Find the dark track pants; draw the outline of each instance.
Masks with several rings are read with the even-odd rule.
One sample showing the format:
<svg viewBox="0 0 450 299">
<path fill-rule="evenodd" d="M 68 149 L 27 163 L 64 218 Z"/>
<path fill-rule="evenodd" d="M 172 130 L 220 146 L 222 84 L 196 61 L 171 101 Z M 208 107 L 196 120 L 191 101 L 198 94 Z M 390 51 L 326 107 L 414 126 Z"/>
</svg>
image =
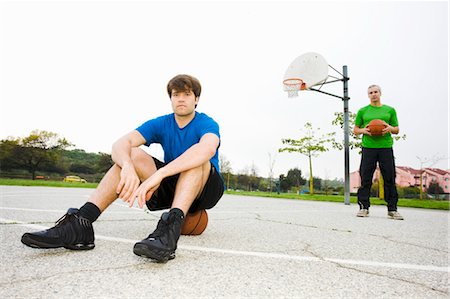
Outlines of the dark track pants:
<svg viewBox="0 0 450 299">
<path fill-rule="evenodd" d="M 361 209 L 368 209 L 370 206 L 370 194 L 373 176 L 378 161 L 384 181 L 384 191 L 385 197 L 388 207 L 388 211 L 397 211 L 398 194 L 396 189 L 395 180 L 396 176 L 394 156 L 392 148 L 362 148 L 362 155 L 360 167 L 361 186 L 359 187 L 357 195 L 358 199 L 358 203 Z"/>
</svg>

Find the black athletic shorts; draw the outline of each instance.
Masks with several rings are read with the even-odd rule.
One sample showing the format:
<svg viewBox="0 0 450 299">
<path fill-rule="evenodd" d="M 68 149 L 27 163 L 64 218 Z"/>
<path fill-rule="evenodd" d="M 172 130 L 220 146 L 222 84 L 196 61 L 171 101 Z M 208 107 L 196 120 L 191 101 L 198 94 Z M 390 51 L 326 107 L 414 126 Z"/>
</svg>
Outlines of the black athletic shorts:
<svg viewBox="0 0 450 299">
<path fill-rule="evenodd" d="M 211 168 L 209 176 L 205 185 L 201 193 L 198 198 L 194 200 L 189 210 L 190 213 L 204 209 L 209 209 L 215 206 L 222 196 L 224 191 L 224 183 L 222 178 L 213 165 L 211 163 Z M 166 209 L 170 208 L 172 204 L 175 192 L 176 185 L 180 174 L 164 178 L 157 190 L 152 196 L 150 200 L 146 202 L 147 207 L 152 211 Z M 166 165 L 166 164 L 153 157 L 157 169 L 158 169 Z"/>
</svg>

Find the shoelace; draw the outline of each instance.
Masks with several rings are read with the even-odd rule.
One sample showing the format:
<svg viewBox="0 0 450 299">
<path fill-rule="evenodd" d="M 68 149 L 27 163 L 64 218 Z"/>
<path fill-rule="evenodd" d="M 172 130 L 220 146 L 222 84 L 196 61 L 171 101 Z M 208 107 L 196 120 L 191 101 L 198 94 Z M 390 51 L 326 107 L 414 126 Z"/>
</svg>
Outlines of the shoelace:
<svg viewBox="0 0 450 299">
<path fill-rule="evenodd" d="M 78 217 L 78 216 L 79 215 L 66 213 L 65 215 L 64 215 L 59 219 L 55 222 L 55 227 L 59 227 L 66 223 L 70 221 L 70 216 L 71 216 L 75 217 L 78 221 L 79 225 L 80 223 L 82 227 L 87 228 L 89 227 L 91 223 L 90 222 L 88 219 L 82 217 Z"/>
<path fill-rule="evenodd" d="M 72 243 L 76 240 L 76 235 L 72 233 L 70 229 L 69 230 L 67 226 L 64 225 L 69 222 L 70 222 L 70 216 L 72 216 L 76 217 L 76 215 L 71 213 L 67 213 L 64 215 L 56 221 L 56 225 L 48 230 L 60 238 L 65 242 L 68 243 Z"/>
<path fill-rule="evenodd" d="M 154 232 L 149 235 L 148 238 L 153 237 L 159 237 L 164 234 L 164 232 L 168 231 L 169 228 L 168 221 L 163 220 L 165 219 L 160 219 L 157 225 L 157 227 Z"/>
<path fill-rule="evenodd" d="M 67 213 L 64 215 L 55 222 L 55 227 L 58 227 L 64 224 L 69 221 L 69 219 L 70 215 Z"/>
</svg>

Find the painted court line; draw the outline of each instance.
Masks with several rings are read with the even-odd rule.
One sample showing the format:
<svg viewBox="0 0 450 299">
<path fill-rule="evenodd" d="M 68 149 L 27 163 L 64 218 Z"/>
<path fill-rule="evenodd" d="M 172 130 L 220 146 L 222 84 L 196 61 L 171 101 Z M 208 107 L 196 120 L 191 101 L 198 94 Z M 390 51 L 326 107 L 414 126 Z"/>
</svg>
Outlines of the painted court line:
<svg viewBox="0 0 450 299">
<path fill-rule="evenodd" d="M 0 207 L 0 210 L 11 210 L 16 211 L 35 212 L 47 212 L 63 214 L 67 212 L 67 210 L 44 209 L 36 209 L 22 208 L 4 207 Z M 108 211 L 109 214 L 134 214 L 137 212 L 133 210 L 128 210 L 130 211 L 122 211 L 124 212 L 116 211 Z M 142 212 L 142 211 L 140 208 L 139 210 Z"/>
<path fill-rule="evenodd" d="M 4 207 L 0 207 L 0 210 L 11 210 L 18 211 L 35 212 L 51 212 L 64 213 L 67 211 L 65 210 L 57 210 L 51 209 L 53 210 L 47 209 L 36 209 L 22 208 Z"/>
<path fill-rule="evenodd" d="M 356 265 L 377 267 L 402 269 L 443 272 L 450 272 L 450 267 L 442 267 L 430 265 L 423 265 L 399 263 L 392 263 L 369 261 L 364 261 L 330 258 L 321 258 L 305 256 L 300 256 L 265 252 L 245 251 L 227 249 L 223 249 L 207 247 L 203 247 L 184 245 L 180 245 L 177 247 L 184 250 L 233 255 L 242 256 L 246 256 L 277 259 L 298 261 L 319 262 L 329 262 L 350 265 Z M 0 218 L 0 222 L 7 224 L 16 224 L 25 227 L 38 230 L 47 229 L 48 227 L 23 222 L 9 219 Z M 131 244 L 133 244 L 140 240 L 133 240 L 129 239 L 105 236 L 100 235 L 96 235 L 96 239 Z"/>
</svg>

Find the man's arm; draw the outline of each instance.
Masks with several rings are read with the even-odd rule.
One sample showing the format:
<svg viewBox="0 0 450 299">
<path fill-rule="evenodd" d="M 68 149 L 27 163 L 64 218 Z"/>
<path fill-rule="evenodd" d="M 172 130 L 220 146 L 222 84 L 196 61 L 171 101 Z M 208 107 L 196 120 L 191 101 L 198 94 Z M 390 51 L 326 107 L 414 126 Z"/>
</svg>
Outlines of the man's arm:
<svg viewBox="0 0 450 299">
<path fill-rule="evenodd" d="M 357 136 L 361 134 L 371 135 L 370 132 L 367 127 L 363 128 L 359 128 L 361 127 L 355 125 L 353 131 L 356 136 Z"/>
<path fill-rule="evenodd" d="M 399 129 L 397 115 L 396 110 L 393 108 L 392 107 L 391 116 L 389 122 L 390 123 L 385 122 L 386 127 L 383 131 L 383 135 L 387 133 L 396 134 L 400 133 L 399 132 Z M 391 126 L 392 123 L 395 126 Z"/>
<path fill-rule="evenodd" d="M 144 138 L 137 130 L 134 130 L 119 139 L 113 144 L 112 149 L 112 159 L 118 166 L 123 167 L 127 163 L 131 163 L 131 149 L 134 147 L 138 147 L 141 145 L 145 144 L 146 140 Z"/>
<path fill-rule="evenodd" d="M 133 203 L 135 198 L 138 198 L 138 205 L 142 208 L 146 200 L 150 199 L 152 195 L 157 189 L 164 178 L 187 171 L 188 170 L 198 167 L 209 161 L 215 154 L 220 142 L 219 137 L 212 133 L 207 133 L 200 139 L 199 143 L 193 145 L 181 155 L 177 158 L 158 170 L 150 177 L 139 186 L 134 195 L 130 200 L 130 207 Z"/>
<path fill-rule="evenodd" d="M 365 108 L 363 108 L 359 110 L 358 111 L 355 118 L 355 125 L 353 131 L 353 132 L 356 136 L 360 136 L 358 135 L 362 134 L 370 135 L 370 132 L 367 127 L 365 127 L 361 128 L 361 127 L 363 124 L 363 109 Z"/>
<path fill-rule="evenodd" d="M 138 146 L 145 144 L 146 141 L 142 135 L 137 131 L 135 130 L 118 139 L 113 145 L 112 150 L 112 159 L 121 169 L 120 177 L 120 181 L 116 189 L 116 193 L 118 194 L 118 197 L 126 201 L 128 201 L 138 187 L 140 183 L 140 181 L 133 164 L 131 160 L 131 149 Z"/>
<path fill-rule="evenodd" d="M 198 143 L 193 145 L 181 155 L 177 158 L 158 170 L 164 178 L 170 176 L 195 168 L 200 166 L 211 159 L 215 154 L 218 147 L 220 141 L 218 136 L 212 133 L 204 134 Z"/>
<path fill-rule="evenodd" d="M 387 126 L 383 129 L 382 133 L 383 135 L 387 133 L 396 134 L 400 133 L 399 132 L 399 127 L 397 126 L 390 126 L 388 123 Z"/>
</svg>

